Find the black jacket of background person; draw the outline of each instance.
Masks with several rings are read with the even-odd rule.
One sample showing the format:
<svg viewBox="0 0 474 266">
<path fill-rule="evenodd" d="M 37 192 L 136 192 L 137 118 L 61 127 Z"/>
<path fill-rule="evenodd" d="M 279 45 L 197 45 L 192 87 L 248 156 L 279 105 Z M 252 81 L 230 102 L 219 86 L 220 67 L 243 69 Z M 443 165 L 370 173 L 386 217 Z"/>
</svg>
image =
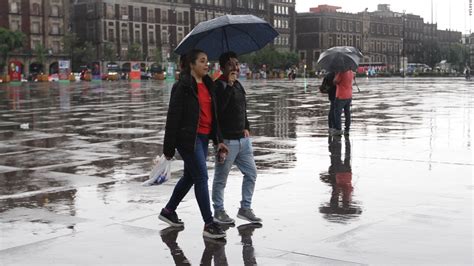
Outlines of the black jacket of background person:
<svg viewBox="0 0 474 266">
<path fill-rule="evenodd" d="M 181 75 L 179 80 L 173 85 L 167 115 L 163 148 L 163 153 L 169 157 L 173 157 L 175 153 L 175 148 L 181 148 L 188 152 L 194 152 L 196 138 L 199 124 L 200 108 L 197 92 L 197 84 L 195 79 L 189 75 Z M 212 130 L 209 137 L 217 144 L 222 142 L 222 136 L 219 130 L 217 115 L 215 110 L 217 110 L 216 105 L 215 85 L 211 78 L 207 75 L 203 78 L 203 82 L 208 88 L 212 103 Z"/>
<path fill-rule="evenodd" d="M 328 94 L 328 98 L 330 101 L 334 101 L 336 98 L 336 85 L 334 84 L 335 72 L 330 72 L 324 77 L 322 85 L 324 86 L 328 86 L 329 87 Z"/>
<path fill-rule="evenodd" d="M 244 137 L 244 129 L 249 130 L 249 122 L 247 118 L 247 112 L 246 93 L 242 85 L 237 81 L 235 81 L 232 87 L 225 81 L 219 78 L 216 82 L 217 111 L 217 115 L 219 119 L 219 123 L 223 138 L 226 139 L 239 139 Z"/>
</svg>

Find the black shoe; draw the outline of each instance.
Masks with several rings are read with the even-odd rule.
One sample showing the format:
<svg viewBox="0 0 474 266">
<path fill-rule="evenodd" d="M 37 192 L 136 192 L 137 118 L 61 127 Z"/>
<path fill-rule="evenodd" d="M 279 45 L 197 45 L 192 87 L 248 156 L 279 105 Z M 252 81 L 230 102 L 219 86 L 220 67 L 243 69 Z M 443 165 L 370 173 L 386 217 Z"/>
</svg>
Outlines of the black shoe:
<svg viewBox="0 0 474 266">
<path fill-rule="evenodd" d="M 163 242 L 167 244 L 167 245 L 171 243 L 175 243 L 179 232 L 184 230 L 184 227 L 176 227 L 170 226 L 160 231 L 160 234 Z"/>
<path fill-rule="evenodd" d="M 162 209 L 159 216 L 157 217 L 161 220 L 167 223 L 172 226 L 177 227 L 182 227 L 184 226 L 184 222 L 181 221 L 181 219 L 179 219 L 175 211 L 171 212 L 168 212 L 164 209 Z"/>
<path fill-rule="evenodd" d="M 204 226 L 203 235 L 205 237 L 215 239 L 221 238 L 225 238 L 226 236 L 226 234 L 217 223 L 213 222 L 211 222 L 211 223 Z"/>
<path fill-rule="evenodd" d="M 254 230 L 262 227 L 262 224 L 258 223 L 251 223 L 247 224 L 244 224 L 237 227 L 239 234 L 240 235 L 244 237 L 247 236 L 252 236 Z"/>
</svg>

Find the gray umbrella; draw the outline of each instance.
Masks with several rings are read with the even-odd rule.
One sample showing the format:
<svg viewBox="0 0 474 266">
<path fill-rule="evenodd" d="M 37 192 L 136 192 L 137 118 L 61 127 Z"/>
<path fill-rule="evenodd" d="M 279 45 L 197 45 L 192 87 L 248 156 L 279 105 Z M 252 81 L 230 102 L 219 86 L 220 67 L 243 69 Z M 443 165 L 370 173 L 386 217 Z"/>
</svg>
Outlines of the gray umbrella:
<svg viewBox="0 0 474 266">
<path fill-rule="evenodd" d="M 350 69 L 355 71 L 359 64 L 360 60 L 363 56 L 361 52 L 357 48 L 350 46 L 337 46 L 329 49 L 322 53 L 319 58 L 316 66 L 330 72 L 340 72 L 345 71 Z"/>
<path fill-rule="evenodd" d="M 276 37 L 278 33 L 268 22 L 258 17 L 251 15 L 225 15 L 208 21 L 199 23 L 180 43 L 175 50 L 175 53 L 182 55 L 193 49 L 200 49 L 207 53 L 209 59 L 217 59 L 223 52 L 232 51 L 239 55 L 256 51 L 262 48 Z"/>
</svg>

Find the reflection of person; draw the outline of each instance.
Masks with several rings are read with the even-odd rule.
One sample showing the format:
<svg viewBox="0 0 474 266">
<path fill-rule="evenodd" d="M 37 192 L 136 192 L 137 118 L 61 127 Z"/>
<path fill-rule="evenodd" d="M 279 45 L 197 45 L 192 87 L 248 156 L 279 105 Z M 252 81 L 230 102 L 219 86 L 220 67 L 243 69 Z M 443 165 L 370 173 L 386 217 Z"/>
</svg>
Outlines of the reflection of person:
<svg viewBox="0 0 474 266">
<path fill-rule="evenodd" d="M 472 79 L 471 78 L 471 74 L 470 76 L 471 73 L 471 70 L 469 66 L 469 65 L 466 64 L 465 67 L 465 71 L 464 69 L 465 74 L 465 78 L 468 80 Z"/>
<path fill-rule="evenodd" d="M 227 261 L 225 250 L 225 247 L 226 243 L 225 239 L 204 239 L 205 248 L 203 252 L 201 260 L 200 265 L 212 265 L 212 261 L 214 258 L 214 265 L 223 265 L 221 266 L 229 265 Z"/>
<path fill-rule="evenodd" d="M 321 206 L 319 209 L 321 213 L 324 213 L 326 218 L 332 221 L 339 222 L 352 218 L 361 213 L 360 207 L 356 206 L 352 200 L 352 194 L 353 190 L 352 181 L 351 156 L 351 149 L 350 140 L 347 136 L 345 140 L 345 148 L 344 161 L 342 161 L 341 156 L 342 145 L 340 137 L 329 137 L 329 148 L 331 160 L 331 164 L 327 174 L 321 174 L 321 180 L 329 184 L 332 188 L 331 198 L 328 206 Z"/>
<path fill-rule="evenodd" d="M 252 239 L 253 238 L 251 238 L 255 229 L 260 228 L 263 226 L 260 224 L 251 223 L 249 224 L 244 224 L 237 227 L 238 230 L 241 237 L 241 242 L 243 246 L 242 254 L 243 256 L 244 265 L 257 265 Z"/>
<path fill-rule="evenodd" d="M 176 242 L 178 235 L 178 233 L 185 229 L 182 227 L 169 227 L 160 231 L 160 234 L 163 242 L 167 245 L 170 250 L 170 252 L 176 265 L 191 265 L 187 258 L 185 256 L 183 252 Z"/>
<path fill-rule="evenodd" d="M 335 107 L 336 91 L 336 87 L 333 81 L 334 81 L 335 76 L 335 72 L 331 72 L 327 73 L 323 80 L 322 85 L 328 88 L 328 98 L 330 102 L 330 108 L 328 114 L 328 119 L 329 133 L 333 133 L 335 129 Z"/>
<path fill-rule="evenodd" d="M 208 142 L 211 137 L 218 144 L 218 148 L 227 151 L 226 147 L 222 142 L 222 138 L 217 124 L 214 85 L 208 74 L 208 63 L 207 56 L 202 50 L 192 50 L 187 55 L 185 69 L 176 86 L 172 89 L 167 117 L 163 148 L 163 152 L 167 159 L 171 160 L 177 149 L 184 162 L 184 173 L 176 185 L 169 201 L 160 213 L 159 219 L 173 226 L 184 226 L 183 222 L 177 216 L 176 209 L 193 185 L 196 199 L 200 209 L 202 217 L 205 223 L 203 236 L 211 238 L 220 238 L 225 237 L 225 233 L 213 220 L 210 204 L 208 184 L 208 177 L 206 161 L 208 152 Z"/>
<path fill-rule="evenodd" d="M 345 123 L 345 127 L 344 134 L 349 134 L 350 127 L 351 123 L 351 113 L 350 108 L 352 100 L 352 82 L 354 78 L 354 74 L 351 69 L 343 72 L 338 72 L 335 77 L 334 82 L 336 85 L 335 113 L 335 129 L 332 134 L 339 135 L 343 133 L 341 125 L 342 123 L 341 119 L 342 111 L 344 110 Z"/>
<path fill-rule="evenodd" d="M 247 107 L 245 91 L 242 85 L 237 79 L 239 72 L 239 62 L 235 53 L 228 52 L 221 55 L 219 59 L 220 66 L 223 73 L 216 82 L 217 110 L 217 116 L 220 124 L 225 145 L 227 146 L 229 151 L 222 163 L 216 160 L 212 194 L 213 205 L 215 211 L 214 220 L 223 224 L 231 224 L 235 221 L 227 215 L 224 206 L 224 191 L 229 173 L 233 164 L 235 164 L 243 174 L 242 191 L 242 198 L 238 212 L 237 217 L 252 222 L 260 223 L 263 220 L 256 216 L 251 208 L 252 199 L 254 191 L 257 174 L 249 130 L 249 122 L 247 118 Z"/>
</svg>

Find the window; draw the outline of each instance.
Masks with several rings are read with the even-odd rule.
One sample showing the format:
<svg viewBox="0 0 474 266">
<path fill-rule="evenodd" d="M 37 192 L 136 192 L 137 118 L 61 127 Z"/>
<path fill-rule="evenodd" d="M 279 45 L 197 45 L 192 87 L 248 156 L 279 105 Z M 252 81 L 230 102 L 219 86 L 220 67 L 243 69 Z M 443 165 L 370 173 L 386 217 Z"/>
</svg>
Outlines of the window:
<svg viewBox="0 0 474 266">
<path fill-rule="evenodd" d="M 259 10 L 265 10 L 265 5 L 264 0 L 259 0 Z"/>
<path fill-rule="evenodd" d="M 138 21 L 141 20 L 141 15 L 140 8 L 134 8 L 133 10 L 133 14 L 134 18 L 133 16 L 134 21 Z"/>
<path fill-rule="evenodd" d="M 338 20 L 336 22 L 336 27 L 337 31 L 340 31 L 341 29 L 341 22 L 342 21 Z"/>
<path fill-rule="evenodd" d="M 154 44 L 155 43 L 155 39 L 154 35 L 155 36 L 153 31 L 149 31 L 148 34 L 148 39 L 149 43 L 150 43 Z"/>
<path fill-rule="evenodd" d="M 110 28 L 108 30 L 108 40 L 113 42 L 115 39 L 115 37 L 114 30 Z"/>
<path fill-rule="evenodd" d="M 12 20 L 10 23 L 10 29 L 13 31 L 17 31 L 21 30 L 20 25 L 20 21 L 18 20 Z"/>
<path fill-rule="evenodd" d="M 19 6 L 20 6 L 18 2 L 12 2 L 10 6 L 10 12 L 13 13 L 17 14 L 21 12 L 20 11 Z"/>
<path fill-rule="evenodd" d="M 345 31 L 347 30 L 347 23 L 348 22 L 344 21 L 342 23 L 342 30 Z"/>
<path fill-rule="evenodd" d="M 184 34 L 180 32 L 177 34 L 178 41 L 177 39 L 178 42 L 179 44 L 184 37 Z"/>
<path fill-rule="evenodd" d="M 361 23 L 360 22 L 356 22 L 356 32 L 360 32 L 361 30 Z"/>
<path fill-rule="evenodd" d="M 126 29 L 122 29 L 121 32 L 121 40 L 125 42 L 129 41 L 128 40 L 128 31 Z"/>
<path fill-rule="evenodd" d="M 39 47 L 41 45 L 41 41 L 39 40 L 33 40 L 32 43 L 32 47 L 35 48 Z"/>
<path fill-rule="evenodd" d="M 349 21 L 349 31 L 352 32 L 353 32 L 353 22 L 351 21 Z"/>
<path fill-rule="evenodd" d="M 52 47 L 53 53 L 59 53 L 60 51 L 60 42 L 58 41 L 53 41 L 52 43 Z"/>
<path fill-rule="evenodd" d="M 162 31 L 161 36 L 162 44 L 167 44 L 169 42 L 168 33 L 166 31 Z"/>
<path fill-rule="evenodd" d="M 59 11 L 59 7 L 57 5 L 53 5 L 51 8 L 51 16 L 58 17 L 60 15 Z"/>
<path fill-rule="evenodd" d="M 134 41 L 137 43 L 141 43 L 140 32 L 141 31 L 135 31 L 134 34 Z"/>
<path fill-rule="evenodd" d="M 41 9 L 39 4 L 37 3 L 33 3 L 32 6 L 31 15 L 41 15 Z"/>
<path fill-rule="evenodd" d="M 153 9 L 149 9 L 148 11 L 148 15 L 147 18 L 148 22 L 153 23 L 155 22 L 154 14 L 154 10 Z"/>
<path fill-rule="evenodd" d="M 105 9 L 106 14 L 105 15 L 107 19 L 114 19 L 115 17 L 114 6 L 111 4 L 107 4 L 106 7 L 106 11 Z"/>
<path fill-rule="evenodd" d="M 168 23 L 168 12 L 167 10 L 163 10 L 161 11 L 162 23 Z"/>
<path fill-rule="evenodd" d="M 177 23 L 180 24 L 184 24 L 183 13 L 179 12 L 177 14 Z"/>
<path fill-rule="evenodd" d="M 249 9 L 254 9 L 254 0 L 248 0 L 248 5 Z"/>
<path fill-rule="evenodd" d="M 31 25 L 31 32 L 34 33 L 38 34 L 41 33 L 40 30 L 40 23 L 38 22 L 33 22 Z"/>
<path fill-rule="evenodd" d="M 55 23 L 51 25 L 51 34 L 56 35 L 60 34 L 60 25 L 56 23 Z"/>
<path fill-rule="evenodd" d="M 120 14 L 123 20 L 123 16 L 127 16 L 128 14 L 128 8 L 125 6 L 121 6 L 120 9 Z"/>
</svg>

